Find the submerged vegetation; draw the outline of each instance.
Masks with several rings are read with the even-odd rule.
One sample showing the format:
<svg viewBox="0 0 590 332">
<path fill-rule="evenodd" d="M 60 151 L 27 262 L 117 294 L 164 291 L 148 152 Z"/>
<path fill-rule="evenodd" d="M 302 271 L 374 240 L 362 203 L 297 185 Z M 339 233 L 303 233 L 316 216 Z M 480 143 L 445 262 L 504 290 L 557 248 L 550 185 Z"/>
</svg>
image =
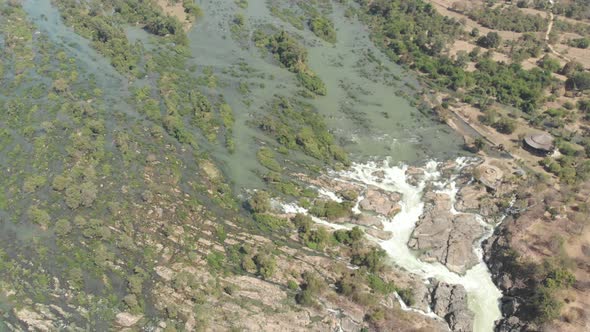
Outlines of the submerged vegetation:
<svg viewBox="0 0 590 332">
<path fill-rule="evenodd" d="M 293 37 L 284 31 L 279 32 L 269 36 L 258 29 L 255 39 L 256 44 L 266 47 L 271 52 L 282 65 L 290 71 L 296 73 L 297 77 L 304 88 L 318 95 L 327 95 L 327 90 L 325 84 L 307 65 L 307 50 Z"/>
</svg>

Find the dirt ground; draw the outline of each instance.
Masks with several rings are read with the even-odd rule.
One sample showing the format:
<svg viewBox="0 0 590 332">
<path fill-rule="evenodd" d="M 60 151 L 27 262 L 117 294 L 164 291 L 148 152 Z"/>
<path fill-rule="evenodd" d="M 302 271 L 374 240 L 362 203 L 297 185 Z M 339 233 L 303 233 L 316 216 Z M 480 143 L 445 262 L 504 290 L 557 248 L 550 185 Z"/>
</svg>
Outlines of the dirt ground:
<svg viewBox="0 0 590 332">
<path fill-rule="evenodd" d="M 185 13 L 183 5 L 181 1 L 177 3 L 171 3 L 167 0 L 157 0 L 158 4 L 166 14 L 174 17 L 178 18 L 179 21 L 183 23 L 183 27 L 187 32 L 192 26 L 192 22 L 188 18 L 186 13 Z"/>
</svg>

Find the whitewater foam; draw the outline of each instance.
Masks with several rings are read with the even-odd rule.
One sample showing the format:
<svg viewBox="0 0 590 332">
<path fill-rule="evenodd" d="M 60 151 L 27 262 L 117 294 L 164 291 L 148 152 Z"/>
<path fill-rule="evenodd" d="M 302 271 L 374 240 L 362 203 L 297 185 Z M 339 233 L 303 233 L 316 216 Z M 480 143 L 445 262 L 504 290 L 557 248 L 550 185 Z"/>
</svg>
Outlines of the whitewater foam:
<svg viewBox="0 0 590 332">
<path fill-rule="evenodd" d="M 432 278 L 451 284 L 459 284 L 464 286 L 468 294 L 468 302 L 469 308 L 474 314 L 474 331 L 479 332 L 493 331 L 495 320 L 501 318 L 499 300 L 502 295 L 500 291 L 492 281 L 490 272 L 483 260 L 482 242 L 493 234 L 493 227 L 485 223 L 481 216 L 476 215 L 479 222 L 486 227 L 486 234 L 474 244 L 474 249 L 480 262 L 462 275 L 449 271 L 447 267 L 439 263 L 429 263 L 421 261 L 409 248 L 407 244 L 419 218 L 423 214 L 424 206 L 422 199 L 424 189 L 427 183 L 433 184 L 439 191 L 449 195 L 452 201 L 452 213 L 460 213 L 453 208 L 458 189 L 455 183 L 455 175 L 448 179 L 442 179 L 442 173 L 438 170 L 440 163 L 433 161 L 428 162 L 422 169 L 424 173 L 416 185 L 409 183 L 406 172 L 409 168 L 405 165 L 399 166 L 390 166 L 388 160 L 382 163 L 370 162 L 363 164 L 354 164 L 347 170 L 339 172 L 332 172 L 330 175 L 345 181 L 350 181 L 368 186 L 374 186 L 388 192 L 397 192 L 402 195 L 401 206 L 401 211 L 391 219 L 384 223 L 384 230 L 392 232 L 393 237 L 388 240 L 371 239 L 380 245 L 388 254 L 393 264 L 421 277 L 426 282 Z M 458 158 L 454 170 L 458 171 L 474 162 L 472 158 Z M 313 217 L 314 221 L 337 229 L 349 229 L 350 225 L 335 224 Z M 407 306 L 398 296 L 402 309 L 419 312 L 430 317 L 437 317 L 434 313 L 421 311 Z M 306 214 L 305 209 L 287 206 L 288 210 Z M 324 196 L 332 196 L 332 192 L 324 191 Z M 359 199 L 354 207 L 357 211 Z"/>
</svg>

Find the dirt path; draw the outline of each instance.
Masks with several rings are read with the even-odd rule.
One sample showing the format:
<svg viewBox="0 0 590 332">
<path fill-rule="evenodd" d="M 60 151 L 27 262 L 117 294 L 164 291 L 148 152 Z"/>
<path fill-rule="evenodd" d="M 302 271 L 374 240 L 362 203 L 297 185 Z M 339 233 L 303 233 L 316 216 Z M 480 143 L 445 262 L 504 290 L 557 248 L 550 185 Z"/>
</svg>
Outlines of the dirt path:
<svg viewBox="0 0 590 332">
<path fill-rule="evenodd" d="M 553 27 L 554 23 L 554 17 L 553 13 L 549 10 L 549 21 L 547 30 L 545 36 L 545 40 L 550 51 L 555 55 L 564 60 L 568 62 L 572 61 L 571 60 L 565 56 L 555 50 L 549 41 L 549 37 Z M 552 6 L 553 5 L 553 1 L 551 1 Z"/>
</svg>

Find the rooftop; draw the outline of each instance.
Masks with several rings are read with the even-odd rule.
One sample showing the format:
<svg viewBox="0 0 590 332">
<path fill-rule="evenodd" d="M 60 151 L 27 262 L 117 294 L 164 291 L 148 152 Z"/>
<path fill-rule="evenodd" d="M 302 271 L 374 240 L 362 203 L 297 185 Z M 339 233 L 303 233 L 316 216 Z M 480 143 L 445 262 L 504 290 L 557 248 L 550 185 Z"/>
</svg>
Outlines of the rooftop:
<svg viewBox="0 0 590 332">
<path fill-rule="evenodd" d="M 524 140 L 527 145 L 535 149 L 549 152 L 554 149 L 554 140 L 552 136 L 546 133 L 542 133 L 540 134 L 535 134 L 527 136 Z"/>
</svg>

